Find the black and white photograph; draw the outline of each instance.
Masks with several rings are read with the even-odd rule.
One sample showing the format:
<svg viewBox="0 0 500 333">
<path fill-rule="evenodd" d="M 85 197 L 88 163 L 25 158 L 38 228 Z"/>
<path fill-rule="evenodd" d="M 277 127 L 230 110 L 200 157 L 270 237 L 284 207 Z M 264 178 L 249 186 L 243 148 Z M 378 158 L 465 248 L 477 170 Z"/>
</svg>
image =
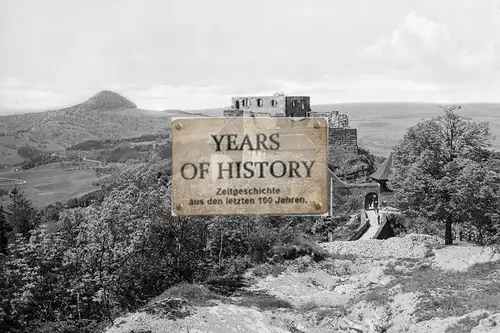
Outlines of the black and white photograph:
<svg viewBox="0 0 500 333">
<path fill-rule="evenodd" d="M 500 333 L 500 0 L 210 0 L 0 0 L 0 333 Z"/>
</svg>

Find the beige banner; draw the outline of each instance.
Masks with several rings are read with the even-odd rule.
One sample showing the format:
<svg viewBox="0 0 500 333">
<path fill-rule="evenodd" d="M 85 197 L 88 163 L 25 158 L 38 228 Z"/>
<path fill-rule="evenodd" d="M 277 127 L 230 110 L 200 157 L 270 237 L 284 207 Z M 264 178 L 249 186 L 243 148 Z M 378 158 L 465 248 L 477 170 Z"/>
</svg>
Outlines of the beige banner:
<svg viewBox="0 0 500 333">
<path fill-rule="evenodd" d="M 327 122 L 325 118 L 288 118 L 282 117 L 226 118 L 190 118 L 174 119 L 172 125 L 172 215 L 320 215 L 328 212 L 327 147 Z"/>
</svg>

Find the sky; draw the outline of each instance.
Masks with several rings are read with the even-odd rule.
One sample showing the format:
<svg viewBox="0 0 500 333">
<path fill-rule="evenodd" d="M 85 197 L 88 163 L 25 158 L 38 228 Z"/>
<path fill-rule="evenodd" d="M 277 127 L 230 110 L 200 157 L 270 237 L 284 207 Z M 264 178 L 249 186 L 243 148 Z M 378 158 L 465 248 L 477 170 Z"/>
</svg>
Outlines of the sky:
<svg viewBox="0 0 500 333">
<path fill-rule="evenodd" d="M 500 0 L 352 0 L 348 1 L 332 0 L 95 0 L 0 0 L 0 110 L 47 110 L 81 103 L 101 90 L 112 90 L 131 100 L 141 108 L 154 110 L 175 109 L 198 109 L 228 106 L 233 95 L 271 95 L 279 91 L 289 95 L 310 95 L 312 104 L 378 101 L 413 101 L 443 103 L 500 102 Z"/>
</svg>

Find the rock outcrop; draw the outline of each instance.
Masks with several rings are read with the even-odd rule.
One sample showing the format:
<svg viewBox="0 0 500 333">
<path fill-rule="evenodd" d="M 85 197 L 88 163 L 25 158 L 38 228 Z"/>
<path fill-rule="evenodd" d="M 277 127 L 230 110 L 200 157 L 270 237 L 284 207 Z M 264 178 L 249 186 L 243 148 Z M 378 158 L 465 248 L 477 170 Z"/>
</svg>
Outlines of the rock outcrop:
<svg viewBox="0 0 500 333">
<path fill-rule="evenodd" d="M 332 253 L 332 257 L 319 263 L 306 256 L 287 263 L 285 269 L 273 275 L 263 276 L 255 270 L 249 270 L 245 276 L 250 285 L 231 297 L 221 298 L 206 306 L 191 306 L 181 299 L 168 299 L 154 302 L 137 312 L 118 319 L 105 333 L 158 332 L 215 332 L 338 333 L 342 332 L 375 333 L 383 332 L 390 333 L 458 332 L 487 333 L 500 332 L 500 311 L 500 305 L 491 294 L 500 283 L 500 257 L 494 248 L 449 246 L 443 247 L 441 238 L 420 235 L 407 235 L 406 237 L 381 240 L 324 243 L 320 245 Z M 477 271 L 477 275 L 463 270 L 475 263 L 496 261 Z M 474 295 L 477 299 L 466 307 L 460 303 Z M 447 303 L 439 303 L 444 297 L 451 301 L 458 296 L 455 307 Z M 481 292 L 492 300 L 483 300 L 475 292 Z M 464 283 L 476 289 L 460 290 Z M 259 300 L 263 307 L 248 298 Z M 456 270 L 455 264 L 462 270 Z"/>
</svg>

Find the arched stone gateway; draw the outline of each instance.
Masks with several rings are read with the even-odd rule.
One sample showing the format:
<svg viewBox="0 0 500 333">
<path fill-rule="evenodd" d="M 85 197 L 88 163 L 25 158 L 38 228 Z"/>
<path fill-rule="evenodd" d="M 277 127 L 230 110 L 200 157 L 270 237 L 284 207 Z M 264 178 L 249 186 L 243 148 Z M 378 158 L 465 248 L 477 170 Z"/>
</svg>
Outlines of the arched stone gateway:
<svg viewBox="0 0 500 333">
<path fill-rule="evenodd" d="M 365 197 L 365 210 L 374 210 L 378 209 L 378 195 L 377 193 L 371 192 L 372 193 L 368 193 Z"/>
</svg>

